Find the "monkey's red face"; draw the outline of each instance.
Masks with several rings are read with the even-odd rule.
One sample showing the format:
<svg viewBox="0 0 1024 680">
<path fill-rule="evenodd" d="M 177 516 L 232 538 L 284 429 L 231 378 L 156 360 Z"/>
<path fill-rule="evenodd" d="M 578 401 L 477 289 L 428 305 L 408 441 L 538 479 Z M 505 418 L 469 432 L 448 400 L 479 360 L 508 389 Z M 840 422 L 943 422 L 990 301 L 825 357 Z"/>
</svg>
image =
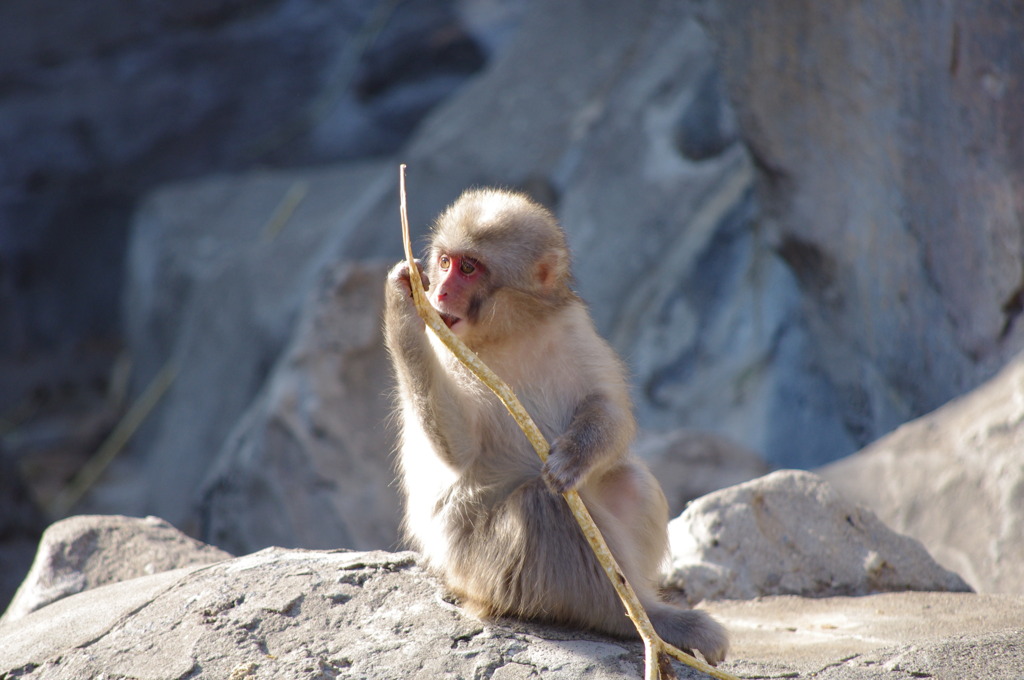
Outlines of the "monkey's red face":
<svg viewBox="0 0 1024 680">
<path fill-rule="evenodd" d="M 466 255 L 442 253 L 437 258 L 436 264 L 438 280 L 430 295 L 430 300 L 450 329 L 457 334 L 463 332 L 467 325 L 472 326 L 478 317 L 484 297 L 483 292 L 486 275 L 486 268 L 479 260 Z"/>
</svg>

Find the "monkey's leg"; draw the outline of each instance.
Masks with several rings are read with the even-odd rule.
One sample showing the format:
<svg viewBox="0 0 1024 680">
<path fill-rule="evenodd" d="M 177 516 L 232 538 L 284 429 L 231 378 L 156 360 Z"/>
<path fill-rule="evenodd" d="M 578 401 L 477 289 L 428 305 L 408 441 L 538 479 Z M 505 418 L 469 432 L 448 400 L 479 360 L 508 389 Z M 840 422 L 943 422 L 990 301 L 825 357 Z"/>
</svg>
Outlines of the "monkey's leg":
<svg viewBox="0 0 1024 680">
<path fill-rule="evenodd" d="M 476 614 L 486 617 L 513 616 L 593 629 L 624 637 L 635 635 L 635 630 L 627 617 L 623 606 L 562 498 L 554 495 L 539 477 L 523 484 L 489 510 L 471 529 L 464 531 L 452 545 L 452 557 L 446 570 L 450 587 L 462 598 L 465 606 Z"/>
<path fill-rule="evenodd" d="M 629 464 L 612 471 L 599 481 L 595 498 L 585 500 L 610 549 L 648 614 L 658 634 L 669 643 L 683 650 L 699 650 L 711 664 L 723 661 L 728 645 L 726 630 L 703 612 L 676 607 L 663 601 L 657 592 L 659 569 L 667 550 L 667 504 L 659 485 L 646 467 L 638 464 Z M 636 636 L 636 629 L 632 628 L 630 636 Z"/>
</svg>

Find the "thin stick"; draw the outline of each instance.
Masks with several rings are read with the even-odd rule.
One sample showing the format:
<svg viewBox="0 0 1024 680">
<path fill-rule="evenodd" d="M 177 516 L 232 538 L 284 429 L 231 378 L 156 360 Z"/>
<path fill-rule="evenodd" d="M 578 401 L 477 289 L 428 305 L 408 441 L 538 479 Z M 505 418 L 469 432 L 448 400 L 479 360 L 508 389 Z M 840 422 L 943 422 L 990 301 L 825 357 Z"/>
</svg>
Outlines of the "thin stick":
<svg viewBox="0 0 1024 680">
<path fill-rule="evenodd" d="M 426 324 L 457 358 L 494 392 L 506 407 L 528 439 L 542 461 L 547 461 L 549 445 L 510 387 L 499 377 L 445 325 L 426 297 L 421 278 L 413 256 L 409 232 L 405 183 L 405 163 L 400 168 L 399 187 L 403 245 L 410 272 L 410 284 L 416 309 Z M 734 676 L 723 672 L 668 644 L 658 636 L 646 612 L 611 552 L 607 544 L 578 493 L 573 489 L 563 495 L 601 565 L 626 608 L 627 614 L 636 627 L 645 645 L 645 680 L 658 680 L 661 676 L 661 654 L 667 654 L 719 680 L 739 680 Z"/>
<path fill-rule="evenodd" d="M 177 374 L 177 366 L 170 360 L 161 369 L 100 446 L 96 453 L 79 471 L 69 484 L 51 502 L 48 509 L 50 517 L 59 518 L 65 516 L 72 508 L 96 483 L 110 464 L 122 450 L 172 384 Z"/>
<path fill-rule="evenodd" d="M 291 185 L 263 229 L 263 238 L 267 241 L 273 241 L 288 223 L 296 210 L 308 193 L 310 183 L 306 180 L 298 180 Z"/>
</svg>

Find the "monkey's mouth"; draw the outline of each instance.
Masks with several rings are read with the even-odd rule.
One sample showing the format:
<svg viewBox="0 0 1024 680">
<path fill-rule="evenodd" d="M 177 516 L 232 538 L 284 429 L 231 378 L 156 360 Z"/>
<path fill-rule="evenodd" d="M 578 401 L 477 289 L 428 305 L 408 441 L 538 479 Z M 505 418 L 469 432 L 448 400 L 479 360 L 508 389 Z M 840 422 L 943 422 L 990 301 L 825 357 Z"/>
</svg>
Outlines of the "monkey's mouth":
<svg viewBox="0 0 1024 680">
<path fill-rule="evenodd" d="M 457 323 L 462 320 L 455 316 L 438 311 L 439 314 L 442 320 L 446 325 L 450 329 Z"/>
</svg>

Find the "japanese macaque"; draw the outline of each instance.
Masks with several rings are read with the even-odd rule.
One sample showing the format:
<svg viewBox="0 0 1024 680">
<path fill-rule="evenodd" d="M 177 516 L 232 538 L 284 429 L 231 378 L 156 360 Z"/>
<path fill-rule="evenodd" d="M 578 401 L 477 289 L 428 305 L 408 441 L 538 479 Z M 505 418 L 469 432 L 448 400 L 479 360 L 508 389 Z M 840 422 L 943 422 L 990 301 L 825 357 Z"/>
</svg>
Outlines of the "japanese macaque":
<svg viewBox="0 0 1024 680">
<path fill-rule="evenodd" d="M 662 638 L 682 649 L 699 650 L 710 664 L 723 661 L 728 646 L 724 628 L 703 612 L 673 606 L 659 597 L 659 572 L 667 550 L 667 504 L 655 477 L 630 451 L 635 428 L 624 368 L 608 344 L 598 336 L 585 305 L 571 288 L 570 256 L 563 232 L 550 212 L 520 194 L 488 189 L 467 191 L 437 219 L 422 275 L 428 298 L 450 329 L 511 386 L 552 447 L 544 465 L 501 402 L 442 345 L 418 317 L 411 299 L 408 265 L 399 262 L 388 275 L 384 333 L 397 378 L 401 434 L 399 468 L 406 499 L 405 529 L 409 539 L 467 609 L 482 617 L 512 616 L 586 628 L 622 637 L 637 637 L 635 628 L 560 493 L 577 489 Z"/>
</svg>

